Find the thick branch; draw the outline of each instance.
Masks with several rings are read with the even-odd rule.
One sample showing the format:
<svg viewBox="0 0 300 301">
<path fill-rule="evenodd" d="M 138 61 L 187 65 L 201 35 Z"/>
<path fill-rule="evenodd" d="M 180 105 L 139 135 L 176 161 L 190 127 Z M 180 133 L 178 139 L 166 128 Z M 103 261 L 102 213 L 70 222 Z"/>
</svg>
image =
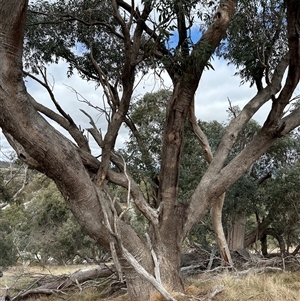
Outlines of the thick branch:
<svg viewBox="0 0 300 301">
<path fill-rule="evenodd" d="M 287 77 L 283 88 L 278 98 L 273 101 L 272 108 L 268 117 L 264 125 L 265 129 L 269 128 L 271 131 L 279 125 L 279 121 L 283 114 L 283 110 L 289 102 L 297 85 L 298 85 L 300 77 L 300 26 L 299 22 L 300 12 L 300 6 L 299 1 L 295 0 L 287 0 L 287 20 L 288 42 L 290 56 L 289 59 L 289 67 Z"/>
<path fill-rule="evenodd" d="M 231 266 L 233 266 L 233 262 L 231 256 L 225 236 L 223 227 L 222 222 L 222 213 L 225 196 L 225 192 L 217 198 L 213 204 L 211 210 L 211 215 L 213 227 L 217 237 L 216 238 L 219 249 L 220 254 L 225 263 L 227 263 Z M 189 120 L 192 126 L 193 130 L 201 145 L 206 159 L 209 164 L 213 161 L 213 156 L 208 140 L 206 136 L 198 124 L 197 121 L 194 110 L 194 102 L 193 102 L 190 109 L 189 116 Z"/>
<path fill-rule="evenodd" d="M 249 167 L 275 140 L 269 141 L 268 146 L 262 137 L 256 139 L 252 146 L 248 145 L 243 151 L 243 156 L 238 157 L 238 159 L 230 162 L 231 172 L 228 166 L 221 172 L 225 162 L 240 132 L 256 112 L 274 95 L 280 91 L 281 87 L 281 82 L 285 71 L 288 64 L 289 56 L 286 54 L 276 68 L 270 85 L 259 91 L 245 106 L 239 115 L 231 121 L 225 132 L 213 159 L 201 181 L 192 195 L 188 210 L 187 217 L 188 220 L 186 224 L 185 233 L 188 233 L 193 225 L 208 211 L 211 206 L 211 202 L 229 188 L 229 186 L 241 176 Z M 222 186 L 218 186 L 217 191 L 213 191 L 217 187 L 216 183 Z M 199 204 L 199 197 L 203 200 Z M 249 157 L 245 154 L 248 152 Z"/>
</svg>

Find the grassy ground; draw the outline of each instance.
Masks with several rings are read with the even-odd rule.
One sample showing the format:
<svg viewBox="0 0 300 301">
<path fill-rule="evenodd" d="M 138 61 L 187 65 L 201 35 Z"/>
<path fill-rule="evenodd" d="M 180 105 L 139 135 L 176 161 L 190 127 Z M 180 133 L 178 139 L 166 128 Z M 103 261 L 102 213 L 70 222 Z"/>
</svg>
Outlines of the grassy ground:
<svg viewBox="0 0 300 301">
<path fill-rule="evenodd" d="M 212 277 L 209 275 L 202 275 L 189 280 L 191 287 L 196 287 L 200 292 L 211 290 L 216 284 L 224 286 L 224 291 L 213 299 L 219 301 L 249 301 L 247 300 L 256 301 L 300 301 L 300 273 L 279 273 L 252 274 L 245 276 L 238 276 L 233 273 L 225 273 Z"/>
<path fill-rule="evenodd" d="M 217 285 L 224 286 L 224 291 L 213 298 L 214 301 L 300 301 L 300 272 L 273 273 L 253 274 L 242 276 L 235 273 L 223 272 L 225 273 L 213 275 L 209 273 L 187 278 L 186 281 L 186 294 L 190 294 L 195 296 L 200 300 Z M 4 277 L 0 278 L 0 295 L 4 293 L 6 288 L 12 286 L 16 288 L 25 288 L 32 279 L 30 276 L 33 272 L 35 274 L 44 273 L 50 273 L 55 275 L 66 274 L 73 272 L 81 268 L 89 268 L 86 266 L 69 266 L 65 267 L 52 267 L 48 269 L 43 269 L 36 267 L 32 267 L 25 271 L 20 267 L 14 267 L 4 272 Z M 67 296 L 63 296 L 64 299 L 72 301 L 99 301 L 100 292 L 96 287 L 83 290 L 81 293 L 79 290 L 70 292 Z M 48 301 L 60 300 L 60 297 L 54 295 L 50 297 L 40 297 L 33 300 Z M 115 301 L 127 301 L 126 296 L 109 300 Z M 161 297 L 155 296 L 152 301 L 162 301 Z"/>
</svg>

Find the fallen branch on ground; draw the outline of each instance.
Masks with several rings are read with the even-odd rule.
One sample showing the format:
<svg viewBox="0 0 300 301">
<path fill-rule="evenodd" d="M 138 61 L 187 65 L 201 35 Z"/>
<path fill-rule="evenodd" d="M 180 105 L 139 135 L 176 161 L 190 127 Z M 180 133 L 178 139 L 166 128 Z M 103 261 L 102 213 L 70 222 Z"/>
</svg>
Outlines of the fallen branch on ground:
<svg viewBox="0 0 300 301">
<path fill-rule="evenodd" d="M 77 288 L 81 291 L 86 288 L 93 286 L 99 286 L 102 284 L 101 281 L 95 281 L 100 278 L 105 278 L 105 284 L 108 280 L 114 282 L 116 277 L 114 277 L 116 269 L 115 269 L 114 265 L 107 265 L 103 264 L 99 266 L 92 269 L 86 270 L 79 270 L 69 275 L 62 275 L 58 276 L 52 275 L 43 275 L 38 277 L 34 276 L 34 280 L 27 289 L 21 291 L 15 295 L 11 296 L 9 294 L 9 288 L 4 296 L 0 296 L 0 300 L 6 300 L 17 301 L 21 300 L 26 299 L 31 296 L 45 295 L 60 294 L 64 294 L 71 289 Z"/>
</svg>

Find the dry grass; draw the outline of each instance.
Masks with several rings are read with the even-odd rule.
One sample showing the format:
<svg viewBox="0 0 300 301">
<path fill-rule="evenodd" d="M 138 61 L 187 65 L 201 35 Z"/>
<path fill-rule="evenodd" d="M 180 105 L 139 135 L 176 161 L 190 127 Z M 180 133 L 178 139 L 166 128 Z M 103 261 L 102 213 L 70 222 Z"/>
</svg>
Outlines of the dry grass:
<svg viewBox="0 0 300 301">
<path fill-rule="evenodd" d="M 225 289 L 222 293 L 214 297 L 214 301 L 300 301 L 300 272 L 294 273 L 276 273 L 252 274 L 245 276 L 241 276 L 234 273 L 225 273 L 216 275 L 208 274 L 199 275 L 186 280 L 186 295 L 195 295 L 199 299 L 204 296 L 217 285 L 223 285 Z M 20 268 L 13 268 L 5 272 L 5 276 L 0 279 L 0 296 L 4 291 L 5 287 L 13 285 L 17 287 L 24 287 L 30 280 L 29 273 L 49 273 L 57 275 L 70 273 L 82 268 L 87 268 L 87 266 L 70 266 L 66 267 L 52 267 L 48 270 L 42 269 L 37 267 L 31 268 L 26 273 Z M 72 301 L 100 301 L 100 290 L 96 288 L 89 288 L 81 292 L 77 291 L 71 292 L 63 298 Z M 40 297 L 34 300 L 47 301 L 59 300 L 58 296 L 54 295 L 50 297 Z M 114 301 L 127 301 L 126 295 L 109 300 Z M 163 301 L 159 294 L 155 294 L 150 301 Z M 179 295 L 173 295 L 179 300 L 182 300 Z"/>
<path fill-rule="evenodd" d="M 249 301 L 247 300 L 256 301 L 300 301 L 300 272 L 296 273 L 275 273 L 253 274 L 246 276 L 238 276 L 232 273 L 224 273 L 224 274 L 212 277 L 208 275 L 204 276 L 204 275 L 198 277 L 190 280 L 194 286 L 203 291 L 203 292 L 208 291 L 216 284 L 222 285 L 226 288 L 222 293 L 214 298 L 215 301 Z"/>
<path fill-rule="evenodd" d="M 35 277 L 45 275 L 55 275 L 70 274 L 80 269 L 87 269 L 95 266 L 89 265 L 80 265 L 58 266 L 49 266 L 43 268 L 39 266 L 32 266 L 25 268 L 21 266 L 15 266 L 3 271 L 4 275 L 0 280 L 0 295 L 5 294 L 7 288 L 14 288 L 10 290 L 10 294 L 14 294 L 21 290 L 28 288 L 29 284 L 33 282 Z M 50 301 L 53 300 L 57 300 L 57 297 L 53 299 L 50 297 L 44 298 L 39 298 L 39 300 L 46 300 Z M 79 299 L 77 298 L 73 300 L 85 300 L 83 299 Z M 89 300 L 94 300 L 92 299 L 86 299 Z"/>
</svg>

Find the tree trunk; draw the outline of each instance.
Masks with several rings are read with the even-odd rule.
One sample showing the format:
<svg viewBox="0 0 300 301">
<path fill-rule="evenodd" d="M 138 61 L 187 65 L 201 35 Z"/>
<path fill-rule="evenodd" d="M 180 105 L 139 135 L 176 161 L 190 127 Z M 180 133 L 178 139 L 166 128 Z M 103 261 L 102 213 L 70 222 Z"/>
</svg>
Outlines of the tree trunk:
<svg viewBox="0 0 300 301">
<path fill-rule="evenodd" d="M 264 236 L 260 239 L 261 243 L 261 249 L 262 255 L 266 257 L 267 255 L 268 257 L 268 250 L 267 239 L 267 235 L 262 235 Z"/>
<path fill-rule="evenodd" d="M 233 220 L 231 225 L 229 225 L 230 229 L 228 233 L 228 240 L 229 248 L 231 251 L 235 251 L 240 249 L 244 249 L 245 233 L 246 218 L 245 213 L 233 217 Z"/>
<path fill-rule="evenodd" d="M 228 264 L 233 267 L 233 263 L 229 249 L 224 232 L 224 230 L 222 224 L 222 212 L 225 195 L 225 193 L 218 198 L 217 202 L 215 202 L 211 210 L 212 221 L 215 232 L 217 236 L 216 240 L 218 245 L 219 250 L 221 257 L 223 260 L 224 264 Z"/>
<path fill-rule="evenodd" d="M 220 255 L 224 263 L 228 264 L 233 267 L 233 262 L 231 256 L 225 236 L 223 227 L 222 222 L 222 213 L 225 196 L 225 192 L 220 196 L 219 196 L 212 206 L 211 211 L 211 217 L 213 226 L 216 236 L 216 240 L 219 250 Z M 204 156 L 206 160 L 209 164 L 213 161 L 213 154 L 210 147 L 208 140 L 205 134 L 200 127 L 198 123 L 195 115 L 194 102 L 193 102 L 190 108 L 189 115 L 189 120 L 191 124 L 193 130 L 195 134 L 198 139 L 203 150 Z"/>
<path fill-rule="evenodd" d="M 266 218 L 261 221 L 263 222 L 259 222 L 257 228 L 245 234 L 244 247 L 247 248 L 252 244 L 259 240 L 264 236 L 265 232 L 269 226 L 272 221 L 272 218 L 269 213 L 269 215 Z"/>
</svg>

